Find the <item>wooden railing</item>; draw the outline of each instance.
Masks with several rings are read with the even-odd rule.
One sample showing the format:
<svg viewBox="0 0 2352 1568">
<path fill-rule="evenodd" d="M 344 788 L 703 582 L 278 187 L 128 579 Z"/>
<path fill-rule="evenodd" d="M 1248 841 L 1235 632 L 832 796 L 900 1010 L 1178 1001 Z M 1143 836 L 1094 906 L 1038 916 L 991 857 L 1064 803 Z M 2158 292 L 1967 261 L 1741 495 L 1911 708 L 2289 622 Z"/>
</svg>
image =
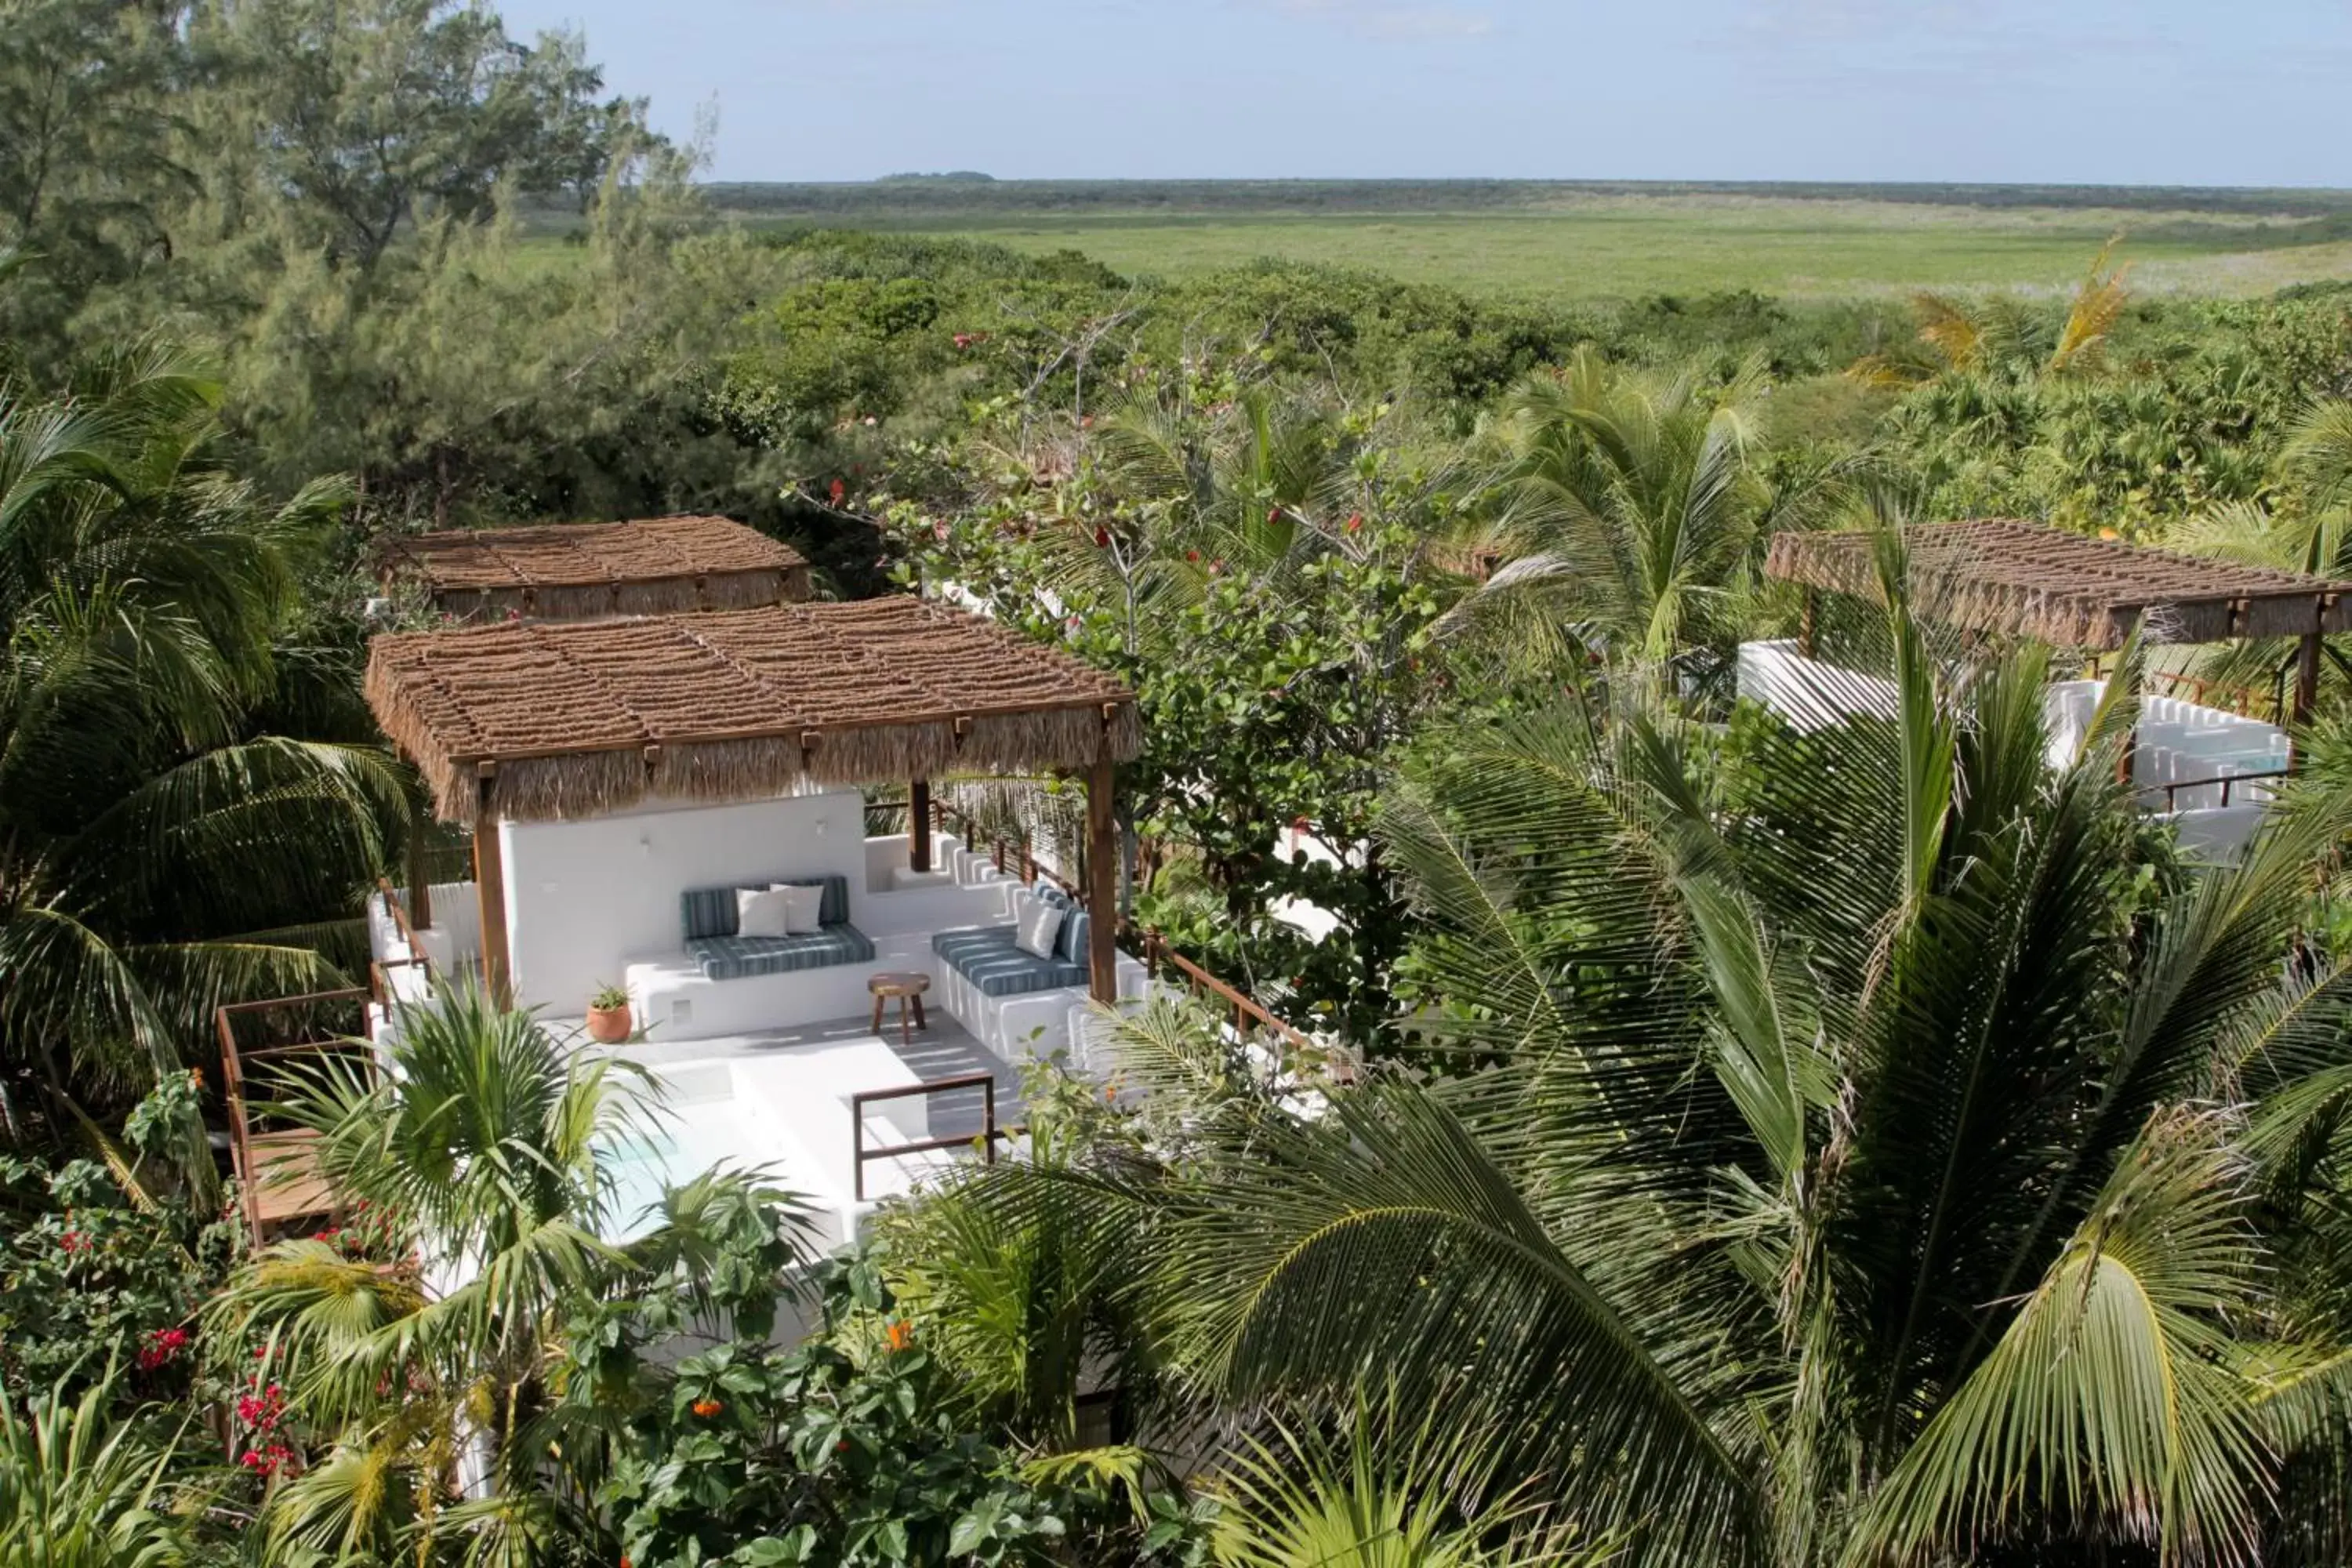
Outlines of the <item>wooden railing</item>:
<svg viewBox="0 0 2352 1568">
<path fill-rule="evenodd" d="M 224 1094 L 226 1105 L 234 1165 L 241 1184 L 249 1242 L 258 1247 L 267 1217 L 263 1199 L 264 1174 L 257 1161 L 257 1135 L 247 1068 L 249 1063 L 319 1055 L 350 1046 L 352 1037 L 342 1031 L 320 1033 L 315 1026 L 318 1011 L 358 1003 L 363 1020 L 365 1005 L 380 994 L 374 987 L 352 987 L 287 997 L 222 1005 L 215 1009 L 215 1028 L 221 1050 Z M 237 1021 L 273 1014 L 283 1015 L 299 1037 L 248 1047 L 239 1045 Z"/>
<path fill-rule="evenodd" d="M 423 965 L 430 978 L 431 965 L 424 946 L 418 939 L 408 915 L 404 890 L 395 888 L 387 878 L 379 877 L 378 886 L 396 931 L 412 957 L 409 961 L 394 961 L 395 966 L 404 962 Z"/>
<path fill-rule="evenodd" d="M 854 1197 L 858 1203 L 866 1200 L 865 1169 L 868 1162 L 971 1146 L 977 1141 L 986 1163 L 994 1163 L 996 1142 L 1009 1135 L 1009 1130 L 997 1126 L 994 1075 L 982 1071 L 914 1084 L 856 1093 L 851 1097 L 849 1110 L 853 1125 Z M 983 1090 L 982 1126 L 979 1134 L 924 1139 L 902 1144 L 872 1149 L 865 1147 L 864 1110 L 869 1105 L 978 1087 Z"/>
<path fill-rule="evenodd" d="M 2280 721 L 2281 704 L 2277 696 L 2231 683 L 2218 682 L 2176 671 L 2150 669 L 2144 672 L 2147 679 L 2165 684 L 2168 695 L 2184 696 L 2186 700 L 2273 723 Z"/>
<path fill-rule="evenodd" d="M 1157 975 L 1167 971 L 1193 998 L 1231 1013 L 1230 1022 L 1238 1041 L 1246 1044 L 1258 1031 L 1275 1036 L 1288 1051 L 1321 1055 L 1323 1048 L 1304 1033 L 1271 1014 L 1263 1005 L 1203 969 L 1169 946 L 1157 931 L 1145 931 L 1141 937 L 1142 958 L 1148 972 Z"/>
<path fill-rule="evenodd" d="M 1028 838 L 989 834 L 965 812 L 949 803 L 934 797 L 930 806 L 935 829 L 957 828 L 967 848 L 978 848 L 983 837 L 989 839 L 993 865 L 1000 873 L 1014 875 L 1027 886 L 1042 879 L 1054 884 L 1083 906 L 1086 895 L 1078 885 L 1034 858 Z M 894 822 L 903 826 L 908 804 L 903 797 L 868 802 L 866 806 L 868 828 Z"/>
</svg>

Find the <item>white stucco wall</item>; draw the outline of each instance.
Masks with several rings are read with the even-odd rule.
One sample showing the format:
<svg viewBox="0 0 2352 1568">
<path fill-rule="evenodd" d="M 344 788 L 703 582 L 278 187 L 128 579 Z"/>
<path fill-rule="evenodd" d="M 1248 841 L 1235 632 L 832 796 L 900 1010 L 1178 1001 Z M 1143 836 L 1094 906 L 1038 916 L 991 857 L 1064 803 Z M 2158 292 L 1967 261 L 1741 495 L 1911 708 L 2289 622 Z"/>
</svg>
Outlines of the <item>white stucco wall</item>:
<svg viewBox="0 0 2352 1568">
<path fill-rule="evenodd" d="M 500 824 L 512 981 L 519 1002 L 566 1016 L 578 1014 L 599 982 L 620 982 L 626 959 L 680 950 L 680 895 L 689 888 L 839 872 L 848 879 L 851 919 L 856 921 L 867 887 L 862 796 L 855 790 L 840 790 L 751 803 L 707 806 L 670 804 L 579 822 Z"/>
</svg>

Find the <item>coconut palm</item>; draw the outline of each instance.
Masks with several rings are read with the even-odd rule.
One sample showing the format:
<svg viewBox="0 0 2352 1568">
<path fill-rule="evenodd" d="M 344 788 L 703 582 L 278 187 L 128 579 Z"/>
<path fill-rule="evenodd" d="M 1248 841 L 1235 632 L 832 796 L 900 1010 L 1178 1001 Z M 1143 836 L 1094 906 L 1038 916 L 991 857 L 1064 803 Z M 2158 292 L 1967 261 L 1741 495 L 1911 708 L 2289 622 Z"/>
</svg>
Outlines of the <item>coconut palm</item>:
<svg viewBox="0 0 2352 1568">
<path fill-rule="evenodd" d="M 1297 1400 L 1339 1414 L 1373 1386 L 1480 1440 L 1496 1486 L 1532 1486 L 1556 1511 L 1656 1563 L 1877 1563 L 2143 1550 L 2170 1561 L 2249 1558 L 2264 1537 L 2274 1467 L 2308 1450 L 2286 1405 L 2333 1397 L 2328 1333 L 2273 1313 L 2233 1097 L 2277 1040 L 2302 1038 L 2331 1066 L 2344 1062 L 2345 972 L 2288 964 L 2313 867 L 2352 824 L 2352 791 L 2315 779 L 2235 868 L 2180 867 L 2114 778 L 2126 715 L 2111 707 L 2077 764 L 2053 772 L 2044 758 L 2044 655 L 2024 649 L 1961 677 L 1912 623 L 1889 542 L 1889 702 L 1825 690 L 1826 708 L 1877 714 L 1800 728 L 1744 710 L 1726 738 L 1640 709 L 1598 727 L 1579 712 L 1537 712 L 1452 734 L 1398 786 L 1383 834 L 1428 925 L 1417 963 L 1433 1002 L 1413 1023 L 1436 1046 L 1434 1083 L 1378 1079 L 1307 1115 L 1265 1106 L 1170 1175 L 1091 1173 L 1088 1223 L 1148 1240 L 1158 1326 L 1171 1364 L 1216 1409 Z M 982 1177 L 1016 1195 L 1034 1175 Z"/>
<path fill-rule="evenodd" d="M 1762 546 L 1773 528 L 1809 526 L 1820 506 L 1837 494 L 1852 463 L 1838 464 L 1775 489 L 1759 471 L 1757 400 L 1765 388 L 1760 367 L 1752 366 L 1727 385 L 1707 387 L 1690 373 L 1670 377 L 1618 368 L 1588 345 L 1559 370 L 1530 375 L 1507 393 L 1496 434 L 1506 454 L 1494 488 L 1499 505 L 1467 548 L 1497 564 L 1485 586 L 1448 613 L 1453 625 L 1486 626 L 1547 657 L 1601 658 L 1624 669 L 1641 666 L 1685 679 L 1717 674 L 1754 617 Z"/>
<path fill-rule="evenodd" d="M 1914 344 L 1869 355 L 1852 367 L 1851 374 L 1872 384 L 1909 388 L 1948 377 L 2021 382 L 2104 368 L 2106 342 L 2130 300 L 2126 281 L 2129 266 L 2110 266 L 2113 240 L 2095 256 L 2062 318 L 2015 294 L 1972 300 L 1922 290 L 1912 298 L 1918 330 Z"/>
<path fill-rule="evenodd" d="M 346 661 L 299 643 L 299 571 L 341 491 L 321 483 L 275 508 L 221 471 L 215 449 L 215 389 L 173 352 L 150 345 L 92 361 L 62 397 L 0 385 L 0 1060 L 34 1069 L 56 1100 L 130 1093 L 177 1064 L 220 1000 L 316 988 L 335 979 L 308 924 L 351 914 L 361 889 L 387 862 L 386 826 L 402 821 L 401 783 L 380 749 L 366 744 Z M 302 723 L 308 740 L 270 731 L 279 717 Z"/>
</svg>

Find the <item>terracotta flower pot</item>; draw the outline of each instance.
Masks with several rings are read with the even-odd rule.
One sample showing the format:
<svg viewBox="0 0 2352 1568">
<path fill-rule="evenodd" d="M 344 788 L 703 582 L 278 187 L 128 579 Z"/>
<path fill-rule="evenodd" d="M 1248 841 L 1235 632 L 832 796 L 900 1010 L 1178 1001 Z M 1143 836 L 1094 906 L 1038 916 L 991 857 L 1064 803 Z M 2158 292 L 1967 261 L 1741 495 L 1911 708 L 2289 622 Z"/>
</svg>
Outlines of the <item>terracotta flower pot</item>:
<svg viewBox="0 0 2352 1568">
<path fill-rule="evenodd" d="M 587 1031 L 593 1041 L 604 1044 L 617 1044 L 626 1040 L 632 1033 L 633 1024 L 630 1008 L 625 1004 L 615 1007 L 589 1007 L 586 1017 Z"/>
</svg>

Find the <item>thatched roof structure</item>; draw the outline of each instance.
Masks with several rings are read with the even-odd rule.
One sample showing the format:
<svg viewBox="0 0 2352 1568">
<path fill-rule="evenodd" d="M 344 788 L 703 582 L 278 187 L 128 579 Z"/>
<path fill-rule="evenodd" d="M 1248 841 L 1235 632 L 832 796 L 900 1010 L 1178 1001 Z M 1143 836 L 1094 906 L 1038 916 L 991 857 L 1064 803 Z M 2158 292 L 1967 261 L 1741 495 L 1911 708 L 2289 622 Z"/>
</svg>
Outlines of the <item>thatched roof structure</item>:
<svg viewBox="0 0 2352 1568">
<path fill-rule="evenodd" d="M 2107 652 L 2121 647 L 2137 622 L 2151 643 L 2206 643 L 2249 637 L 2284 637 L 2352 629 L 2352 584 L 2095 539 L 2021 521 L 1989 520 L 1916 525 L 1904 530 L 1915 603 L 1928 619 L 1966 630 L 2028 636 L 2057 647 Z M 1879 586 L 1869 534 L 1782 532 L 1771 540 L 1765 571 L 1773 578 L 1874 599 Z"/>
<path fill-rule="evenodd" d="M 745 607 L 808 598 L 808 563 L 794 550 L 744 525 L 719 516 L 673 516 L 624 522 L 553 524 L 509 529 L 432 532 L 394 541 L 384 551 L 383 568 L 386 581 L 405 578 L 423 586 L 436 608 L 458 618 L 477 621 L 520 618 L 567 620 Z"/>
<path fill-rule="evenodd" d="M 1068 771 L 1133 758 L 1141 743 L 1133 695 L 1116 679 L 1056 649 L 1034 644 L 995 623 L 927 599 L 895 596 L 864 601 L 570 624 L 537 622 L 378 637 L 373 643 L 364 692 L 383 731 L 424 771 L 444 820 L 472 821 L 479 805 L 511 819 L 594 816 L 656 796 L 730 801 L 770 796 L 801 784 L 902 781 L 954 773 Z"/>
</svg>

